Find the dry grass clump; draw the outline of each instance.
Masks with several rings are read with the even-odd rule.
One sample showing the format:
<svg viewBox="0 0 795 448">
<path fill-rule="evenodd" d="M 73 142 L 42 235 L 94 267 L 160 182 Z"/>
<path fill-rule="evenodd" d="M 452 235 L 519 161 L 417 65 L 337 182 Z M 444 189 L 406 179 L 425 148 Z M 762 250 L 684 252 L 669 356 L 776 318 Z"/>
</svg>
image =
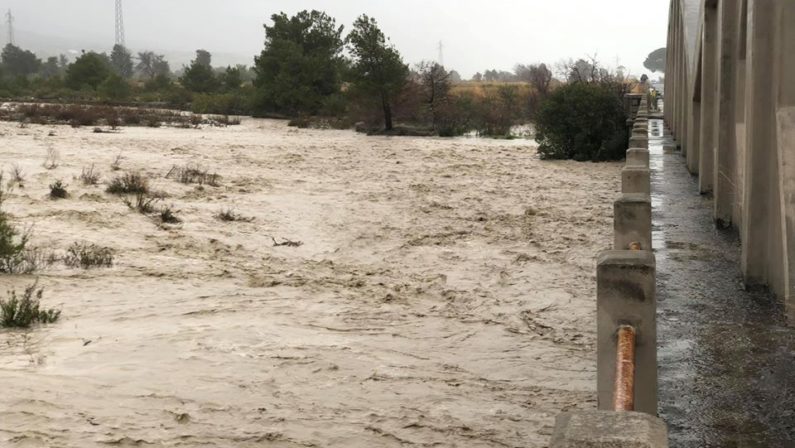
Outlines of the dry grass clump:
<svg viewBox="0 0 795 448">
<path fill-rule="evenodd" d="M 178 224 L 183 221 L 175 215 L 175 211 L 172 206 L 165 206 L 160 209 L 159 218 L 162 223 L 169 224 Z"/>
<path fill-rule="evenodd" d="M 123 157 L 122 152 L 119 152 L 119 153 L 114 160 L 111 165 L 111 169 L 114 171 L 119 171 L 121 168 L 121 163 L 123 159 Z"/>
<path fill-rule="evenodd" d="M 54 148 L 50 147 L 47 151 L 43 165 L 45 169 L 52 170 L 59 166 L 60 159 L 60 155 L 58 151 Z"/>
<path fill-rule="evenodd" d="M 81 243 L 75 242 L 67 249 L 67 253 L 63 260 L 68 267 L 87 269 L 109 267 L 113 267 L 114 255 L 112 249 L 91 243 Z"/>
<path fill-rule="evenodd" d="M 37 282 L 25 289 L 20 298 L 14 290 L 8 293 L 9 297 L 5 299 L 0 299 L 0 328 L 28 328 L 35 324 L 47 324 L 56 322 L 61 315 L 61 311 L 52 309 L 43 309 L 40 303 L 43 296 L 44 288 L 38 288 Z"/>
<path fill-rule="evenodd" d="M 57 180 L 49 186 L 50 190 L 49 195 L 51 199 L 64 199 L 68 197 L 67 185 L 65 185 L 61 180 Z"/>
<path fill-rule="evenodd" d="M 136 194 L 147 194 L 149 191 L 148 180 L 142 175 L 138 173 L 127 173 L 111 180 L 106 192 L 117 195 Z"/>
<path fill-rule="evenodd" d="M 81 172 L 80 179 L 84 185 L 91 186 L 96 186 L 99 182 L 100 176 L 99 172 L 95 170 L 95 165 L 93 164 L 88 168 L 84 167 Z"/>
<path fill-rule="evenodd" d="M 20 166 L 15 163 L 11 169 L 11 182 L 17 184 L 20 188 L 24 187 L 25 178 L 24 173 Z"/>
<path fill-rule="evenodd" d="M 183 184 L 192 184 L 207 185 L 215 187 L 220 186 L 220 182 L 221 176 L 216 173 L 211 173 L 199 165 L 188 164 L 183 166 L 173 166 L 166 176 L 166 178 L 174 179 Z"/>
<path fill-rule="evenodd" d="M 183 221 L 176 216 L 176 212 L 172 206 L 157 207 L 163 196 L 155 196 L 145 193 L 137 193 L 133 199 L 125 198 L 124 203 L 131 209 L 136 211 L 141 214 L 155 216 L 161 223 L 168 224 L 178 224 Z"/>
<path fill-rule="evenodd" d="M 124 203 L 131 209 L 135 210 L 142 214 L 153 214 L 156 210 L 156 205 L 160 198 L 155 196 L 151 196 L 146 192 L 137 192 L 134 197 L 134 199 L 126 198 L 124 199 Z"/>
<path fill-rule="evenodd" d="M 220 211 L 215 215 L 216 219 L 226 222 L 253 222 L 254 218 L 241 215 L 231 208 L 227 208 Z"/>
</svg>

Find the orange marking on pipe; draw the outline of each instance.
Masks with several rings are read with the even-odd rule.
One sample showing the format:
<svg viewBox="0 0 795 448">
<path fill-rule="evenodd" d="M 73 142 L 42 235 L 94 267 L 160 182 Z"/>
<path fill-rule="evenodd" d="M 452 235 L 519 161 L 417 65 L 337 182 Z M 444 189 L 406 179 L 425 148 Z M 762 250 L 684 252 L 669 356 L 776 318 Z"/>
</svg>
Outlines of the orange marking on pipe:
<svg viewBox="0 0 795 448">
<path fill-rule="evenodd" d="M 614 390 L 614 411 L 634 411 L 634 392 L 635 374 L 636 332 L 634 328 L 630 326 L 623 326 L 618 329 L 617 357 L 615 383 Z"/>
</svg>

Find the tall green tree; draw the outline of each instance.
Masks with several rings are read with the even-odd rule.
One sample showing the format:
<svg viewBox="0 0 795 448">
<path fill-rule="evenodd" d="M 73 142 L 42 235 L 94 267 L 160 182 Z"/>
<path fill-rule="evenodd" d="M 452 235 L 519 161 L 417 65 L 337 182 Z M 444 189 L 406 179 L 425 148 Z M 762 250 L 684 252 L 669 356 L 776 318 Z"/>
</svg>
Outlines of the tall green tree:
<svg viewBox="0 0 795 448">
<path fill-rule="evenodd" d="M 340 91 L 341 83 L 342 52 L 344 45 L 342 38 L 343 26 L 337 26 L 335 20 L 324 12 L 315 11 L 302 11 L 291 17 L 284 13 L 272 15 L 273 26 L 265 25 L 266 37 L 265 48 L 256 59 L 256 78 L 254 82 L 261 102 L 260 108 L 267 112 L 274 112 L 292 115 L 301 114 L 315 114 L 320 110 L 324 99 Z"/>
<path fill-rule="evenodd" d="M 228 66 L 226 70 L 220 75 L 220 82 L 223 90 L 229 92 L 233 92 L 239 89 L 243 83 L 242 74 L 240 67 L 234 67 Z"/>
<path fill-rule="evenodd" d="M 50 79 L 59 76 L 62 70 L 59 68 L 58 59 L 57 57 L 49 57 L 45 63 L 41 65 L 40 73 L 43 79 Z"/>
<path fill-rule="evenodd" d="M 144 51 L 138 53 L 139 62 L 135 69 L 142 77 L 149 81 L 151 81 L 159 77 L 167 77 L 171 72 L 169 64 L 163 55 L 158 55 L 151 51 Z"/>
<path fill-rule="evenodd" d="M 666 68 L 667 49 L 664 47 L 653 51 L 649 54 L 647 58 L 644 62 L 644 67 L 654 72 L 664 72 Z"/>
<path fill-rule="evenodd" d="M 107 100 L 118 101 L 128 99 L 131 93 L 131 88 L 129 82 L 116 73 L 111 73 L 98 87 L 98 92 L 102 98 Z"/>
<path fill-rule="evenodd" d="M 347 38 L 349 49 L 354 61 L 351 73 L 354 86 L 362 92 L 371 96 L 379 101 L 383 114 L 385 129 L 390 131 L 393 127 L 392 103 L 395 97 L 402 89 L 407 81 L 409 71 L 400 54 L 388 40 L 378 26 L 376 20 L 363 14 L 355 21 L 353 29 Z"/>
<path fill-rule="evenodd" d="M 196 59 L 193 60 L 190 66 L 186 68 L 184 73 L 179 82 L 187 89 L 192 92 L 199 93 L 211 93 L 215 91 L 219 88 L 219 82 L 211 66 L 211 57 L 209 53 L 204 50 L 198 50 Z"/>
<path fill-rule="evenodd" d="M 35 54 L 29 51 L 20 48 L 12 44 L 8 44 L 4 48 L 0 57 L 4 68 L 5 72 L 13 76 L 28 76 L 38 72 L 42 64 L 41 60 L 37 58 Z"/>
<path fill-rule="evenodd" d="M 113 48 L 110 58 L 112 66 L 116 74 L 125 79 L 131 78 L 133 73 L 133 62 L 131 53 L 123 46 L 117 43 Z"/>
<path fill-rule="evenodd" d="M 435 129 L 438 124 L 440 109 L 448 103 L 451 86 L 451 75 L 443 66 L 436 62 L 425 61 L 416 66 L 425 103 L 431 115 L 433 125 Z"/>
<path fill-rule="evenodd" d="M 77 90 L 82 89 L 85 85 L 95 89 L 112 73 L 109 61 L 106 55 L 102 55 L 94 52 L 88 52 L 83 54 L 73 63 L 67 68 L 66 79 L 66 85 L 71 88 Z"/>
</svg>

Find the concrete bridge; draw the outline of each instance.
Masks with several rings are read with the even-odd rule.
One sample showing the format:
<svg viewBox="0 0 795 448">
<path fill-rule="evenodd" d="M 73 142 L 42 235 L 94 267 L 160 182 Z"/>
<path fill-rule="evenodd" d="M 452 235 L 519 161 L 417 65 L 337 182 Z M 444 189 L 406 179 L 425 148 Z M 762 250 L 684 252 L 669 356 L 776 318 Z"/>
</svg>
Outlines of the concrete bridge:
<svg viewBox="0 0 795 448">
<path fill-rule="evenodd" d="M 671 0 L 666 78 L 665 119 L 687 161 L 688 170 L 698 177 L 700 192 L 713 197 L 715 221 L 719 227 L 734 227 L 739 231 L 742 244 L 741 264 L 746 285 L 766 285 L 786 302 L 791 312 L 795 307 L 795 0 Z"/>
<path fill-rule="evenodd" d="M 737 289 L 741 274 L 745 284 L 768 286 L 795 316 L 795 17 L 795 0 L 671 0 L 664 110 L 665 125 L 649 107 L 646 95 L 626 100 L 639 102 L 631 114 L 632 136 L 622 177 L 622 194 L 615 203 L 615 250 L 600 253 L 597 270 L 597 372 L 598 410 L 559 415 L 551 448 L 637 447 L 662 448 L 675 447 L 730 446 L 793 447 L 792 404 L 795 400 L 795 357 L 795 329 L 787 325 L 781 304 L 764 288 Z M 737 232 L 713 232 L 711 223 Z"/>
</svg>

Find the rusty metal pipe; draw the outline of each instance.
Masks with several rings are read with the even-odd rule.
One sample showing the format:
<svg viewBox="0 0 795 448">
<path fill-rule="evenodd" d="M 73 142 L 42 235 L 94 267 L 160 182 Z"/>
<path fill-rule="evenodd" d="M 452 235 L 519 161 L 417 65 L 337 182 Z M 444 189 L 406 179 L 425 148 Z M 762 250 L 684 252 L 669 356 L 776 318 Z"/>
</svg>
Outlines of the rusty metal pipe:
<svg viewBox="0 0 795 448">
<path fill-rule="evenodd" d="M 614 395 L 614 411 L 634 411 L 635 360 L 636 336 L 636 332 L 633 327 L 625 325 L 620 327 L 618 331 L 616 372 L 615 378 Z"/>
</svg>

